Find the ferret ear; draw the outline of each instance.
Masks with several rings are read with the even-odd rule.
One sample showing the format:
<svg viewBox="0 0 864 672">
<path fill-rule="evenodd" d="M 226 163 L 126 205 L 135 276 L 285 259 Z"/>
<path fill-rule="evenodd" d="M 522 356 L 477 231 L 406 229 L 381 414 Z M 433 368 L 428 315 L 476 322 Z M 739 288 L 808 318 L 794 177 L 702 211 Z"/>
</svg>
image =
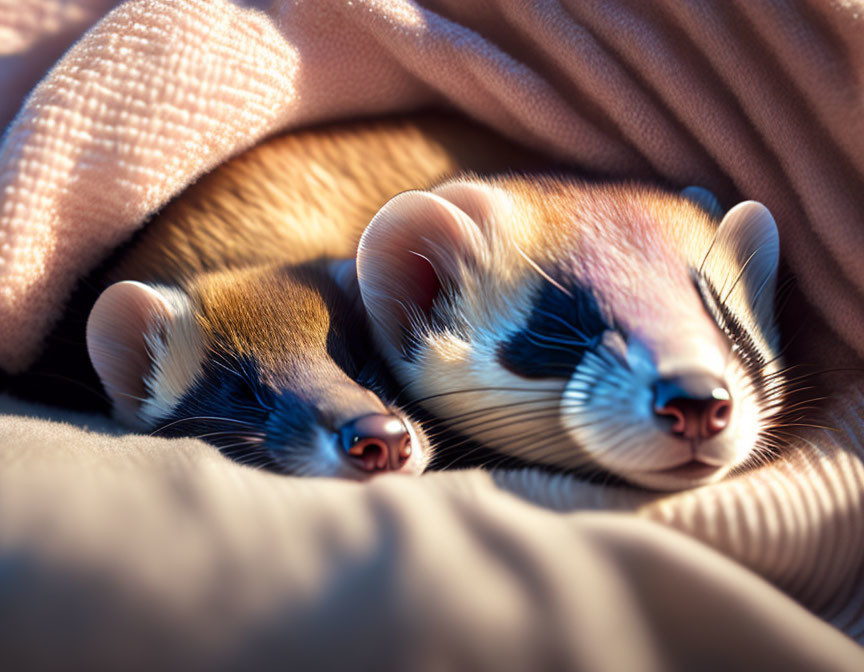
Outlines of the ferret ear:
<svg viewBox="0 0 864 672">
<path fill-rule="evenodd" d="M 379 211 L 368 226 L 359 243 L 357 259 L 357 275 L 363 301 L 370 316 L 390 343 L 399 348 L 403 335 L 403 330 L 415 321 L 429 319 L 434 301 L 443 288 L 458 288 L 464 280 L 466 269 L 479 267 L 486 255 L 486 241 L 476 222 L 464 211 L 440 195 L 422 191 L 409 191 L 395 196 Z"/>
<path fill-rule="evenodd" d="M 153 287 L 139 282 L 123 281 L 112 285 L 102 292 L 90 312 L 86 329 L 86 343 L 91 362 L 113 404 L 115 417 L 131 426 L 141 426 L 145 424 L 139 411 L 144 403 L 153 397 L 153 388 L 148 383 L 157 367 L 158 349 L 177 322 L 192 313 L 188 297 L 181 291 Z M 177 393 L 177 390 L 161 390 L 161 395 Z M 172 372 L 174 381 L 178 380 L 176 372 Z"/>
<path fill-rule="evenodd" d="M 432 193 L 443 198 L 452 203 L 469 216 L 472 220 L 482 231 L 487 232 L 497 218 L 505 218 L 510 207 L 510 201 L 506 194 L 503 190 L 484 183 L 470 182 L 458 180 L 445 183 L 433 189 Z"/>
<path fill-rule="evenodd" d="M 755 201 L 745 201 L 732 208 L 721 221 L 714 241 L 705 263 L 705 270 L 713 279 L 721 295 L 738 293 L 751 307 L 762 328 L 769 329 L 773 322 L 774 312 L 774 295 L 780 255 L 779 234 L 774 218 L 764 205 Z"/>
<path fill-rule="evenodd" d="M 724 211 L 719 201 L 713 193 L 701 187 L 695 186 L 688 186 L 681 191 L 681 196 L 685 198 L 704 210 L 713 217 L 718 218 L 723 217 Z"/>
</svg>

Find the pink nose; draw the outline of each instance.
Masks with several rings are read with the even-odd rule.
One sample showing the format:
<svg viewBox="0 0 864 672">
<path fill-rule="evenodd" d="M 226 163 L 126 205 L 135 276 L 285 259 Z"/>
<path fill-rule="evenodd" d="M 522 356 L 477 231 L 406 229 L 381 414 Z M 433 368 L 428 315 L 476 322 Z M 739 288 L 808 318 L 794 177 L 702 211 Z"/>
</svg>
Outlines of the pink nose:
<svg viewBox="0 0 864 672">
<path fill-rule="evenodd" d="M 716 435 L 726 428 L 731 417 L 732 403 L 731 397 L 724 383 L 709 375 L 697 373 L 662 379 L 654 385 L 654 411 L 656 415 L 669 418 L 672 422 L 668 430 L 673 436 L 688 439 L 707 439 Z"/>
<path fill-rule="evenodd" d="M 346 423 L 340 430 L 340 441 L 350 461 L 359 468 L 369 472 L 399 469 L 408 459 L 412 453 L 410 436 L 403 422 L 397 416 L 386 414 L 370 414 Z"/>
</svg>

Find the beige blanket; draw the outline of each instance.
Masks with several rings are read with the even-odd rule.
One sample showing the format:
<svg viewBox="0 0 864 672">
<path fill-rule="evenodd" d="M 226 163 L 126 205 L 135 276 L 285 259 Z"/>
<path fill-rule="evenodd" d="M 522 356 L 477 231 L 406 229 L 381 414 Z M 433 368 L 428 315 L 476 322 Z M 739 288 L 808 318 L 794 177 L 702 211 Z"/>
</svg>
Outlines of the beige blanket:
<svg viewBox="0 0 864 672">
<path fill-rule="evenodd" d="M 116 426 L 80 417 L 69 415 L 69 425 L 11 416 L 0 425 L 0 669 L 161 670 L 187 669 L 518 670 L 862 670 L 864 650 L 749 571 L 701 545 L 644 519 L 674 508 L 705 536 L 731 543 L 731 550 L 806 595 L 830 595 L 849 627 L 849 568 L 860 576 L 861 549 L 852 545 L 853 535 L 861 539 L 861 509 L 835 508 L 848 521 L 835 523 L 840 536 L 829 544 L 824 529 L 810 526 L 806 515 L 790 528 L 794 538 L 776 540 L 784 512 L 766 493 L 754 508 L 755 527 L 743 535 L 734 530 L 749 521 L 723 513 L 724 490 L 715 490 L 706 508 L 670 501 L 643 506 L 639 517 L 608 513 L 552 513 L 498 491 L 489 474 L 473 471 L 414 477 L 386 476 L 367 484 L 283 477 L 237 465 L 198 441 L 119 436 Z M 815 504 L 806 488 L 779 470 L 738 485 L 752 492 L 791 489 L 807 511 Z M 597 491 L 561 482 L 539 490 L 561 507 L 597 504 Z M 501 474 L 510 486 L 531 489 L 545 480 L 540 475 Z M 814 469 L 828 470 L 829 480 L 815 479 L 817 490 L 843 478 L 813 454 Z M 3 410 L 13 416 L 41 412 L 0 398 Z M 624 495 L 615 502 L 622 509 L 638 504 Z M 860 461 L 849 477 L 863 482 Z"/>
<path fill-rule="evenodd" d="M 387 478 L 369 485 L 284 479 L 234 466 L 200 443 L 116 436 L 116 429 L 89 431 L 32 418 L 8 400 L 0 427 L 0 632 L 15 632 L 0 648 L 13 661 L 143 667 L 297 661 L 349 661 L 366 668 L 450 667 L 634 669 L 718 667 L 862 669 L 861 650 L 742 567 L 748 567 L 851 636 L 864 639 L 864 479 L 860 395 L 852 387 L 833 401 L 832 432 L 814 432 L 789 446 L 783 463 L 722 485 L 656 501 L 534 474 L 446 474 L 418 480 Z M 140 225 L 146 216 L 196 176 L 271 132 L 331 118 L 405 110 L 432 104 L 456 107 L 506 134 L 597 175 L 646 177 L 712 188 L 726 202 L 745 196 L 765 201 L 778 218 L 785 258 L 813 306 L 794 305 L 793 317 L 808 319 L 795 348 L 814 361 L 846 361 L 864 352 L 860 212 L 862 201 L 861 85 L 864 7 L 855 2 L 511 1 L 320 0 L 231 3 L 222 0 L 135 0 L 122 4 L 87 31 L 29 95 L 0 145 L 0 368 L 15 372 L 32 360 L 76 280 Z M 0 2 L 0 114 L 9 117 L 58 52 L 113 4 L 96 0 Z M 496 483 L 556 508 L 619 508 L 640 515 L 558 514 L 537 510 L 496 490 Z M 720 550 L 735 563 L 644 520 L 675 526 Z M 78 427 L 92 426 L 94 419 L 71 418 Z"/>
</svg>

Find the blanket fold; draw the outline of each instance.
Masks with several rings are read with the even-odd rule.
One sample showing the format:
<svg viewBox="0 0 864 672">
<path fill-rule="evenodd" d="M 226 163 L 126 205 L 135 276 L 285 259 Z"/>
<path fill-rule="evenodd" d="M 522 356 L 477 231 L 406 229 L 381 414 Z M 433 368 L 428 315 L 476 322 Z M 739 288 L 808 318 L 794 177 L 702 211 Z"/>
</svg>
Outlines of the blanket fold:
<svg viewBox="0 0 864 672">
<path fill-rule="evenodd" d="M 645 519 L 613 513 L 557 513 L 520 501 L 496 488 L 489 474 L 475 470 L 414 477 L 384 476 L 367 484 L 279 476 L 237 465 L 199 441 L 122 436 L 104 419 L 87 432 L 75 426 L 22 417 L 40 411 L 0 398 L 0 409 L 23 416 L 0 423 L 0 628 L 4 635 L 0 664 L 5 669 L 101 669 L 284 669 L 287 660 L 299 669 L 439 670 L 444 669 L 498 669 L 682 670 L 707 669 L 859 670 L 864 664 L 864 650 L 745 568 L 703 545 Z M 580 499 L 581 483 L 570 482 L 571 504 Z M 80 426 L 88 420 L 71 414 L 67 419 Z"/>
<path fill-rule="evenodd" d="M 18 371 L 33 359 L 75 282 L 170 197 L 203 172 L 274 131 L 339 117 L 396 112 L 436 103 L 456 107 L 505 134 L 597 176 L 659 178 L 679 187 L 693 182 L 716 190 L 726 205 L 741 197 L 763 200 L 779 220 L 785 257 L 817 313 L 860 355 L 864 352 L 861 253 L 864 234 L 857 222 L 864 200 L 864 141 L 860 76 L 864 49 L 857 3 L 802 0 L 781 7 L 747 2 L 522 2 L 465 3 L 443 0 L 330 0 L 261 3 L 261 9 L 217 0 L 131 0 L 118 6 L 87 32 L 35 88 L 6 134 L 0 153 L 0 367 Z M 79 2 L 92 17 L 108 4 Z"/>
</svg>

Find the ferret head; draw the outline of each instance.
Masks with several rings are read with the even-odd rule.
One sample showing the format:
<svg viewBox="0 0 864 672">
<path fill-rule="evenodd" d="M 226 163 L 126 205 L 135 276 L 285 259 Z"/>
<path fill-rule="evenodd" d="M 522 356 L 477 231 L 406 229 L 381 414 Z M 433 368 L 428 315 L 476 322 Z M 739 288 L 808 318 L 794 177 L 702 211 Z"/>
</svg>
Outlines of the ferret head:
<svg viewBox="0 0 864 672">
<path fill-rule="evenodd" d="M 357 262 L 361 294 L 387 356 L 411 394 L 457 431 L 514 457 L 562 468 L 600 471 L 648 488 L 677 490 L 719 480 L 735 469 L 760 460 L 767 450 L 769 425 L 781 390 L 773 315 L 773 298 L 779 251 L 777 228 L 767 208 L 755 202 L 740 203 L 718 222 L 719 203 L 706 191 L 691 187 L 682 196 L 633 185 L 590 186 L 563 178 L 456 179 L 431 191 L 404 192 L 391 200 L 374 218 L 361 240 Z"/>
<path fill-rule="evenodd" d="M 388 401 L 392 389 L 366 334 L 368 330 L 362 311 L 347 300 L 327 268 L 262 268 L 202 274 L 180 288 L 125 281 L 106 288 L 92 309 L 87 326 L 87 344 L 91 361 L 114 404 L 115 416 L 133 426 L 171 436 L 201 437 L 242 462 L 293 474 L 362 478 L 381 472 L 421 473 L 428 461 L 429 447 L 420 426 Z"/>
</svg>

